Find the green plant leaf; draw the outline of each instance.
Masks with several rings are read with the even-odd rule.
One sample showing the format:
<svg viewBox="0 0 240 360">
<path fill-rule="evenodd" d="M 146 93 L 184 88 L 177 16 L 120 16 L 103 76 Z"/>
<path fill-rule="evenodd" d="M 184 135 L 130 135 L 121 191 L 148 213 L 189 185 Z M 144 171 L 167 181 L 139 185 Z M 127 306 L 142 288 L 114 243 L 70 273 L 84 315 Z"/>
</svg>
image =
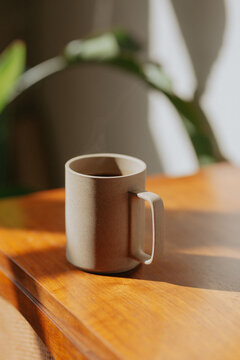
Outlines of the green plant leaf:
<svg viewBox="0 0 240 360">
<path fill-rule="evenodd" d="M 124 31 L 118 30 L 114 30 L 116 31 L 111 31 L 101 34 L 84 39 L 74 40 L 67 44 L 64 50 L 64 55 L 66 60 L 70 64 L 81 62 L 101 62 L 108 61 L 112 59 L 116 58 L 122 53 L 133 53 L 140 49 L 140 47 L 137 41 L 131 37 Z"/>
<path fill-rule="evenodd" d="M 118 56 L 120 52 L 120 48 L 115 36 L 111 33 L 104 33 L 104 34 L 94 37 L 83 40 L 80 39 L 71 41 L 66 47 L 64 52 L 66 60 L 71 64 L 79 62 L 92 61 L 103 61 L 114 58 L 114 57 Z"/>
<path fill-rule="evenodd" d="M 26 54 L 25 45 L 22 41 L 15 41 L 8 46 L 0 56 L 0 114 L 4 108 L 10 100 L 18 79 L 24 70 L 25 64 L 25 58 Z"/>
</svg>

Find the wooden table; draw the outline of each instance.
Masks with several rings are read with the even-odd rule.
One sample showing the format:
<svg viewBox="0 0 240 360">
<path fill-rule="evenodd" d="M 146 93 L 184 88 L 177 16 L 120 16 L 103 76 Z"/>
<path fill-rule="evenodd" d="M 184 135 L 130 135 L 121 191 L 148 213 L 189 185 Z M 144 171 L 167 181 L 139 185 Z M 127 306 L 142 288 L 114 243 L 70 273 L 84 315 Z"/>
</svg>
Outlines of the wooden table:
<svg viewBox="0 0 240 360">
<path fill-rule="evenodd" d="M 141 266 L 135 271 L 126 275 L 114 276 L 96 275 L 80 271 L 69 264 L 65 258 L 64 212 L 64 193 L 62 189 L 34 194 L 21 198 L 1 200 L 0 207 L 0 293 L 22 313 L 49 348 L 55 359 L 156 359 L 202 359 L 240 359 L 240 170 L 227 164 L 223 164 L 210 167 L 193 176 L 175 179 L 157 176 L 148 179 L 147 189 L 161 194 L 165 202 L 166 212 L 166 230 L 165 253 L 164 258 L 158 258 L 152 266 Z M 150 242 L 149 218 L 147 224 L 147 242 Z"/>
</svg>

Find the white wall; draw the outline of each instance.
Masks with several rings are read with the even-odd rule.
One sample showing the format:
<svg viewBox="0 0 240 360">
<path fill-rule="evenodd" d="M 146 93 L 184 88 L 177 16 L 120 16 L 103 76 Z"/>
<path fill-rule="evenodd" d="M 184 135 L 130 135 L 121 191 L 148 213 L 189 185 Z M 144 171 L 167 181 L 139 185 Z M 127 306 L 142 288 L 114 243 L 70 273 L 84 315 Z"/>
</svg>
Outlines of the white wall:
<svg viewBox="0 0 240 360">
<path fill-rule="evenodd" d="M 193 69 L 179 25 L 170 0 L 151 0 L 149 3 L 150 10 L 149 23 L 149 57 L 163 64 L 166 71 L 172 78 L 175 90 L 179 95 L 185 98 L 191 98 L 196 86 L 196 80 L 193 71 Z M 149 92 L 149 116 L 148 120 L 154 142 L 163 165 L 164 172 L 170 175 L 183 175 L 191 173 L 197 170 L 198 166 L 196 157 L 191 144 L 177 112 L 165 97 L 155 92 Z"/>
<path fill-rule="evenodd" d="M 202 106 L 208 116 L 217 136 L 225 156 L 233 162 L 240 164 L 240 96 L 239 91 L 240 69 L 240 2 L 235 0 L 203 0 L 199 1 L 189 0 L 150 0 L 150 29 L 149 36 L 151 56 L 161 62 L 174 80 L 175 89 L 178 94 L 186 98 L 190 97 L 195 94 L 199 99 Z M 184 136 L 181 129 L 177 123 L 178 118 L 169 103 L 156 100 L 156 95 L 150 95 L 150 122 L 153 129 L 161 127 L 163 133 L 168 135 L 167 140 L 160 136 L 161 140 L 156 136 L 155 143 L 159 147 L 161 155 L 165 155 L 163 162 L 165 171 L 175 174 L 195 169 L 194 158 L 187 144 L 183 142 Z"/>
<path fill-rule="evenodd" d="M 225 7 L 225 12 L 226 22 L 223 37 L 222 45 L 219 51 L 218 57 L 208 77 L 206 89 L 202 97 L 202 105 L 209 116 L 228 159 L 239 165 L 240 163 L 240 2 L 235 0 L 226 0 Z"/>
</svg>

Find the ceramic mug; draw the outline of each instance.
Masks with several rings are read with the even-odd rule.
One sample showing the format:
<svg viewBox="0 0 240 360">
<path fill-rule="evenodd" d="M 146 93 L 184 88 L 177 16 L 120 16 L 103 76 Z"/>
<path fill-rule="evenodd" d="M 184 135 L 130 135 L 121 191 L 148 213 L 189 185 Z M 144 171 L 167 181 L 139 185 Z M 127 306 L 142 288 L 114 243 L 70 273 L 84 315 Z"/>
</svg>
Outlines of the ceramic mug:
<svg viewBox="0 0 240 360">
<path fill-rule="evenodd" d="M 65 165 L 66 185 L 66 235 L 67 239 L 66 254 L 68 261 L 79 268 L 92 272 L 105 273 L 115 273 L 127 271 L 135 267 L 140 263 L 151 264 L 154 256 L 155 245 L 161 241 L 160 234 L 163 218 L 163 203 L 160 197 L 153 193 L 145 191 L 146 164 L 141 160 L 130 156 L 115 154 L 100 154 L 95 154 L 79 156 L 69 160 Z M 150 203 L 152 215 L 152 246 L 151 255 L 144 252 L 145 199 Z"/>
</svg>

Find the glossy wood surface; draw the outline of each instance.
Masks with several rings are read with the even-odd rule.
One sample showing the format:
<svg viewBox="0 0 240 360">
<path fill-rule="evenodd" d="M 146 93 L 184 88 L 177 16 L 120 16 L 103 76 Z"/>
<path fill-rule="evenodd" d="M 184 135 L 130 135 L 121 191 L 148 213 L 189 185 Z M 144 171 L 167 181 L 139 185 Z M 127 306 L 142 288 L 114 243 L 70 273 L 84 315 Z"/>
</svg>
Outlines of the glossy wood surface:
<svg viewBox="0 0 240 360">
<path fill-rule="evenodd" d="M 155 176 L 148 179 L 147 189 L 162 196 L 166 207 L 165 249 L 164 256 L 158 257 L 152 266 L 141 265 L 133 272 L 116 276 L 96 275 L 80 271 L 65 260 L 64 208 L 64 193 L 62 189 L 34 194 L 22 198 L 2 200 L 0 204 L 0 294 L 16 306 L 25 316 L 46 344 L 56 359 L 162 359 L 166 360 L 179 359 L 214 359 L 223 360 L 240 358 L 240 169 L 224 164 L 210 167 L 193 176 L 177 179 Z M 150 221 L 148 208 L 146 226 L 146 245 L 148 252 L 151 241 Z"/>
</svg>

